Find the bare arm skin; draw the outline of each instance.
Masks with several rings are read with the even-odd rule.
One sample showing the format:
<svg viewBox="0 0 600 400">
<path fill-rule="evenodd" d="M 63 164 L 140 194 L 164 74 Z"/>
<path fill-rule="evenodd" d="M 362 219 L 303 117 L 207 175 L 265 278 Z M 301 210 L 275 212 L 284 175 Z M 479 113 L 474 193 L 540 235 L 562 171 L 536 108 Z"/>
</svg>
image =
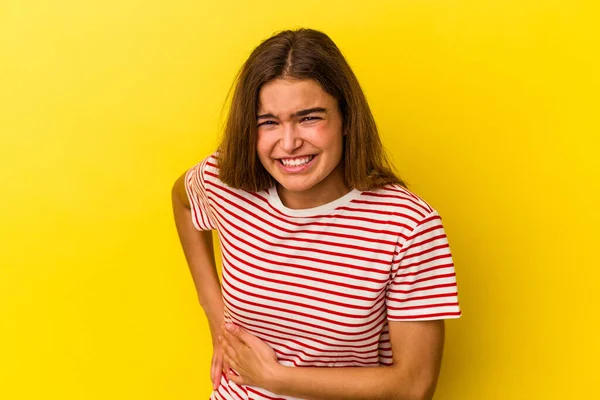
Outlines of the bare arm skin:
<svg viewBox="0 0 600 400">
<path fill-rule="evenodd" d="M 371 400 L 375 399 L 406 400 L 427 400 L 433 397 L 440 369 L 444 342 L 444 320 L 435 321 L 397 322 L 389 321 L 393 358 L 393 365 L 389 367 L 344 367 L 336 368 L 286 367 L 278 363 L 274 352 L 268 345 L 238 326 L 226 331 L 223 337 L 225 358 L 241 376 L 230 374 L 226 376 L 237 384 L 248 384 L 262 387 L 274 393 L 311 400 Z"/>
<path fill-rule="evenodd" d="M 198 231 L 192 223 L 191 208 L 185 189 L 185 172 L 175 183 L 172 189 L 172 200 L 174 217 L 177 230 L 187 263 L 193 279 L 199 301 L 207 317 L 215 350 L 211 368 L 211 379 L 216 389 L 221 379 L 222 361 L 222 353 L 217 339 L 221 332 L 223 321 L 224 304 L 222 297 L 220 284 L 216 268 L 211 231 Z"/>
</svg>

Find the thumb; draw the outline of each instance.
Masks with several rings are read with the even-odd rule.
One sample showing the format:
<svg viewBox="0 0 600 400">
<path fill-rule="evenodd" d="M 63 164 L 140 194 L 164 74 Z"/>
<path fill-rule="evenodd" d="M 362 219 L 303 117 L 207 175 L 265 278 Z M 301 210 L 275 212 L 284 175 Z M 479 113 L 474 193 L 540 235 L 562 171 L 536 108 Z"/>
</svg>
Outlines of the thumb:
<svg viewBox="0 0 600 400">
<path fill-rule="evenodd" d="M 246 344 L 248 344 L 251 339 L 251 336 L 246 330 L 239 326 L 231 323 L 226 323 L 225 328 L 230 334 Z"/>
</svg>

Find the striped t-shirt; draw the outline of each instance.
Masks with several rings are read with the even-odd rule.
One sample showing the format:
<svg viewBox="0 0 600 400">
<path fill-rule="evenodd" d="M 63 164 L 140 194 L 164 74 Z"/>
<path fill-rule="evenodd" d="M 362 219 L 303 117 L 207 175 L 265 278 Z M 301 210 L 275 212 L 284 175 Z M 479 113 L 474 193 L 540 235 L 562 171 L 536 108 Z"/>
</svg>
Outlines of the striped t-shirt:
<svg viewBox="0 0 600 400">
<path fill-rule="evenodd" d="M 410 321 L 455 318 L 460 316 L 454 267 L 446 235 L 439 214 L 420 198 L 399 185 L 370 191 L 352 190 L 335 201 L 310 209 L 289 209 L 282 204 L 275 187 L 259 192 L 250 192 L 229 187 L 220 181 L 214 153 L 186 173 L 186 189 L 191 205 L 193 223 L 197 230 L 217 230 L 222 254 L 222 291 L 225 307 L 225 319 L 241 326 L 270 345 L 283 365 L 299 367 L 373 367 L 392 364 L 392 356 L 387 321 Z M 271 393 L 261 388 L 237 385 L 223 378 L 219 389 L 211 394 L 211 399 L 293 399 Z"/>
</svg>

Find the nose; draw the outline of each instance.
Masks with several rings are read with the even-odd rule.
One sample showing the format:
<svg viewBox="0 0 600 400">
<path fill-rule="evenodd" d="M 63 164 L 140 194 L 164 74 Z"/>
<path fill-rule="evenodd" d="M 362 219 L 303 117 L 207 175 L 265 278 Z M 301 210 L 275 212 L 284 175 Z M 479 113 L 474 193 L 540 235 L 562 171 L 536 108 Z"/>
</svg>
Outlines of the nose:
<svg viewBox="0 0 600 400">
<path fill-rule="evenodd" d="M 283 135 L 281 139 L 281 146 L 287 153 L 291 153 L 302 145 L 302 140 L 298 133 L 297 129 L 295 124 L 284 124 L 283 129 Z"/>
</svg>

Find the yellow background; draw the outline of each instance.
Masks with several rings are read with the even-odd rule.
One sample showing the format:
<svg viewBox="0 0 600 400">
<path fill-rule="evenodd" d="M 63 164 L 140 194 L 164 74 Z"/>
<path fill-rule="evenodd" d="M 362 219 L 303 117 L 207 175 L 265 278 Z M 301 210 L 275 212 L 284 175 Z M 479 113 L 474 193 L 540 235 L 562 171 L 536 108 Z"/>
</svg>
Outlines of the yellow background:
<svg viewBox="0 0 600 400">
<path fill-rule="evenodd" d="M 172 220 L 170 190 L 175 178 L 215 148 L 222 119 L 221 108 L 235 73 L 254 47 L 276 30 L 304 26 L 324 30 L 341 48 L 362 83 L 387 146 L 401 175 L 442 214 L 455 259 L 464 318 L 448 322 L 447 345 L 436 400 L 540 399 L 596 399 L 599 350 L 596 322 L 598 316 L 599 172 L 598 119 L 600 82 L 598 13 L 591 2 L 514 0 L 504 1 L 335 1 L 269 2 L 263 1 L 3 0 L 0 7 L 0 399 L 208 399 L 211 349 L 206 322 L 197 301 Z"/>
</svg>

